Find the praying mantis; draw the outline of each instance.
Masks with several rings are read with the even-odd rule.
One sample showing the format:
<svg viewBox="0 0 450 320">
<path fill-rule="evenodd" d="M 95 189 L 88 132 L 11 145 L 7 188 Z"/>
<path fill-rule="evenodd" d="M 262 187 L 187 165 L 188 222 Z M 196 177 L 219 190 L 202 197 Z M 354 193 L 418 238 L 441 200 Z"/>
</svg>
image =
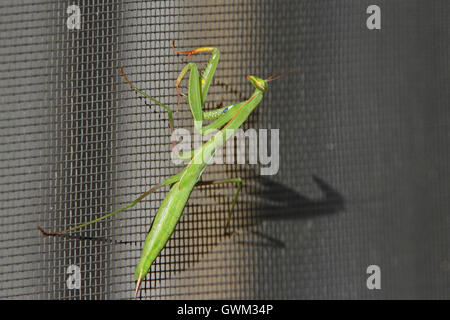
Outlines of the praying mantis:
<svg viewBox="0 0 450 320">
<path fill-rule="evenodd" d="M 283 76 L 275 74 L 266 79 L 250 75 L 246 77 L 254 88 L 254 92 L 247 100 L 210 111 L 203 111 L 202 107 L 205 103 L 210 86 L 220 58 L 220 53 L 217 48 L 208 46 L 186 51 L 177 51 L 172 40 L 172 47 L 177 54 L 186 54 L 186 61 L 193 55 L 201 53 L 211 53 L 211 57 L 200 75 L 198 67 L 195 63 L 190 62 L 184 67 L 176 80 L 176 88 L 178 95 L 178 106 L 181 100 L 180 84 L 186 74 L 190 72 L 187 98 L 194 121 L 194 129 L 202 135 L 213 129 L 218 131 L 212 137 L 199 148 L 179 155 L 188 162 L 187 166 L 178 173 L 168 178 L 146 191 L 136 199 L 125 206 L 103 216 L 80 225 L 64 230 L 56 232 L 47 232 L 38 227 L 42 234 L 46 236 L 53 236 L 77 230 L 110 217 L 134 206 L 154 191 L 163 187 L 170 186 L 170 190 L 162 202 L 152 223 L 151 229 L 146 237 L 139 262 L 134 275 L 134 280 L 136 284 L 135 295 L 137 296 L 139 289 L 151 266 L 164 247 L 171 236 L 181 216 L 191 194 L 195 186 L 217 184 L 237 184 L 237 188 L 226 220 L 225 233 L 227 233 L 236 203 L 242 187 L 242 178 L 237 178 L 209 181 L 199 181 L 208 164 L 213 158 L 216 152 L 241 126 L 260 103 L 264 94 L 268 89 L 268 83 Z M 120 72 L 128 84 L 134 91 L 165 109 L 168 114 L 170 130 L 173 134 L 174 126 L 172 111 L 165 105 L 134 86 L 128 79 L 121 67 Z M 214 120 L 209 124 L 203 127 L 203 121 Z M 174 141 L 171 146 L 175 146 Z"/>
</svg>

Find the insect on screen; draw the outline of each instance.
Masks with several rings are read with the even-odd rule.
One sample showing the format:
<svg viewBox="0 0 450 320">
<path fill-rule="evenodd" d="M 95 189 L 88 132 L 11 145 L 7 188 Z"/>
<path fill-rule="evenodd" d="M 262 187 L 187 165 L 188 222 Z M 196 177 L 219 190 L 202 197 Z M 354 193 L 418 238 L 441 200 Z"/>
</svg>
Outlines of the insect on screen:
<svg viewBox="0 0 450 320">
<path fill-rule="evenodd" d="M 160 188 L 126 211 L 80 229 L 55 236 L 42 236 L 37 225 L 48 231 L 64 230 L 100 217 L 126 205 L 154 186 L 191 165 L 177 162 L 172 152 L 170 116 L 163 107 L 129 87 L 134 86 L 173 110 L 174 128 L 195 135 L 194 118 L 201 114 L 195 102 L 209 115 L 230 121 L 223 124 L 231 129 L 245 113 L 245 119 L 231 146 L 226 144 L 221 158 L 230 153 L 232 161 L 220 161 L 220 150 L 202 174 L 177 179 L 181 191 L 198 177 L 201 184 L 194 188 L 172 235 L 142 281 L 138 299 L 283 299 L 354 298 L 371 299 L 418 298 L 449 299 L 449 269 L 450 144 L 448 18 L 450 7 L 449 1 L 402 0 L 377 2 L 377 7 L 368 1 L 88 1 L 5 1 L 0 3 L 1 108 L 0 115 L 0 298 L 39 299 L 129 299 L 135 296 L 134 274 L 152 221 L 169 192 L 169 186 Z M 185 50 L 206 47 L 221 50 L 216 72 L 190 83 L 192 68 L 177 90 L 176 79 L 187 64 Z M 201 69 L 210 66 L 211 49 L 203 49 L 188 58 Z M 243 181 L 232 216 L 228 221 L 239 183 L 207 184 L 237 178 Z M 202 97 L 207 80 L 212 80 L 207 97 Z M 371 276 L 381 272 L 382 288 Z"/>
</svg>

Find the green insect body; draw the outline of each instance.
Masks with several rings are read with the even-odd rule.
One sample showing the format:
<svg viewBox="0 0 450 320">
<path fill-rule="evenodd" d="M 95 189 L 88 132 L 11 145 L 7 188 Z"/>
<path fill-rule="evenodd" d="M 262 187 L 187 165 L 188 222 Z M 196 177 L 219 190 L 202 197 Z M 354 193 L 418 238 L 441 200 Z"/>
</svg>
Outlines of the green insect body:
<svg viewBox="0 0 450 320">
<path fill-rule="evenodd" d="M 261 100 L 262 96 L 261 91 L 257 90 L 251 98 L 256 101 L 253 104 L 247 103 L 248 107 L 244 109 L 245 104 L 236 110 L 236 115 L 232 122 L 230 121 L 226 129 L 227 131 L 222 130 L 215 135 L 197 151 L 188 166 L 183 172 L 178 182 L 174 184 L 162 203 L 156 215 L 151 229 L 146 238 L 140 260 L 135 273 L 134 279 L 138 282 L 146 275 L 151 265 L 164 247 L 171 235 L 180 217 L 193 189 L 199 180 L 208 163 L 214 155 L 214 151 L 222 146 L 227 135 L 231 136 L 234 131 L 238 129 Z M 210 155 L 197 164 L 193 162 L 197 158 L 204 158 L 203 154 Z"/>
<path fill-rule="evenodd" d="M 195 130 L 203 135 L 211 129 L 220 130 L 198 149 L 179 156 L 185 159 L 190 160 L 186 167 L 179 173 L 166 179 L 161 183 L 153 187 L 144 193 L 138 198 L 120 209 L 84 224 L 65 230 L 57 232 L 46 232 L 39 228 L 44 235 L 55 235 L 67 232 L 71 232 L 114 215 L 134 206 L 151 193 L 164 186 L 171 186 L 170 190 L 163 201 L 153 221 L 151 229 L 146 237 L 140 259 L 135 272 L 134 279 L 136 283 L 136 296 L 144 278 L 155 260 L 165 246 L 176 226 L 195 186 L 200 185 L 219 183 L 234 183 L 238 185 L 228 217 L 226 227 L 228 227 L 243 182 L 238 178 L 205 182 L 200 181 L 201 175 L 214 156 L 216 150 L 220 148 L 246 120 L 262 99 L 263 93 L 267 91 L 268 82 L 274 80 L 273 76 L 265 80 L 254 76 L 247 77 L 255 89 L 250 98 L 242 102 L 205 112 L 201 109 L 205 102 L 220 56 L 219 49 L 212 47 L 203 47 L 188 51 L 176 51 L 174 47 L 175 52 L 187 54 L 187 58 L 192 55 L 203 52 L 211 52 L 211 57 L 200 77 L 196 63 L 188 63 L 182 70 L 176 81 L 176 86 L 180 101 L 181 94 L 179 88 L 181 81 L 190 70 L 188 94 L 188 101 L 193 117 Z M 149 99 L 167 110 L 171 132 L 173 131 L 173 120 L 172 113 L 168 107 L 135 87 L 127 78 L 121 69 L 122 75 L 133 90 Z M 214 120 L 213 122 L 203 127 L 203 120 Z"/>
</svg>

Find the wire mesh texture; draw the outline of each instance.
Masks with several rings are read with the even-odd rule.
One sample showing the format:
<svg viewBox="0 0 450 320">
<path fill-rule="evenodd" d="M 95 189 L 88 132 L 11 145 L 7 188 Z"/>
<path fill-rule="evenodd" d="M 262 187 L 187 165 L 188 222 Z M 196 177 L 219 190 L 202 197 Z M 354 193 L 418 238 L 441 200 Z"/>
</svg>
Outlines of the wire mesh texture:
<svg viewBox="0 0 450 320">
<path fill-rule="evenodd" d="M 36 226 L 55 231 L 94 219 L 130 202 L 153 185 L 183 168 L 172 164 L 168 122 L 165 111 L 131 91 L 118 72 L 121 65 L 134 85 L 176 110 L 177 102 L 175 80 L 186 61 L 169 47 L 171 38 L 181 50 L 207 45 L 220 48 L 221 58 L 205 109 L 238 101 L 240 95 L 250 96 L 252 88 L 245 77 L 249 74 L 266 77 L 281 67 L 294 71 L 286 77 L 270 83 L 262 103 L 246 122 L 245 128 L 279 129 L 279 171 L 274 176 L 260 176 L 258 165 L 240 164 L 210 165 L 204 174 L 204 179 L 242 177 L 244 184 L 231 225 L 235 233 L 230 237 L 222 235 L 235 186 L 205 186 L 195 190 L 171 239 L 151 269 L 138 296 L 143 299 L 295 299 L 340 298 L 385 299 L 408 298 L 446 299 L 450 298 L 449 213 L 450 208 L 449 30 L 449 1 L 377 1 L 381 14 L 381 30 L 369 30 L 366 25 L 368 1 L 99 1 L 3 1 L 0 5 L 1 106 L 0 124 L 0 298 L 41 299 L 128 299 L 134 296 L 133 275 L 149 225 L 168 189 L 159 190 L 126 212 L 64 237 L 42 237 Z M 368 290 L 366 283 L 369 265 L 379 265 L 381 272 L 381 290 Z M 175 127 L 192 128 L 192 116 L 185 102 L 175 117 Z M 68 28 L 68 6 L 79 5 L 81 16 L 80 30 Z M 79 286 L 71 287 L 68 279 L 79 270 Z M 203 67 L 208 58 L 205 54 L 190 58 Z"/>
</svg>

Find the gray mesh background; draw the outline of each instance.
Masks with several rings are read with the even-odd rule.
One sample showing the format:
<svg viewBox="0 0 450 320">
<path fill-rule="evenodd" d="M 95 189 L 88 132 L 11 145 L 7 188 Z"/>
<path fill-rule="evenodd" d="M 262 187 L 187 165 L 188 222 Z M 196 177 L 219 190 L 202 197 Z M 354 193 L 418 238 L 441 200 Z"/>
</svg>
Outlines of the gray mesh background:
<svg viewBox="0 0 450 320">
<path fill-rule="evenodd" d="M 82 29 L 74 32 L 66 28 L 67 6 L 78 1 L 3 1 L 0 5 L 0 99 L 0 298 L 119 299 L 133 297 L 132 277 L 146 232 L 167 190 L 158 191 L 130 211 L 85 229 L 72 237 L 42 238 L 36 228 L 37 224 L 53 231 L 93 219 L 131 201 L 152 185 L 180 169 L 169 162 L 170 145 L 167 115 L 132 92 L 117 72 L 122 65 L 135 85 L 176 109 L 177 97 L 174 82 L 185 61 L 171 50 L 169 40 L 173 38 L 180 49 L 207 45 L 220 47 L 222 57 L 215 78 L 248 95 L 253 91 L 245 78 L 248 73 L 266 77 L 284 65 L 287 69 L 300 67 L 288 77 L 272 82 L 262 103 L 246 124 L 246 128 L 280 128 L 280 170 L 276 176 L 260 177 L 254 165 L 212 165 L 205 173 L 205 179 L 241 176 L 245 180 L 232 227 L 238 232 L 230 239 L 222 234 L 234 187 L 202 187 L 195 191 L 171 240 L 153 266 L 140 294 L 140 298 L 365 298 L 450 298 L 449 275 L 450 144 L 448 18 L 450 11 L 449 1 L 376 1 L 382 11 L 382 30 L 370 31 L 364 26 L 370 1 L 231 1 L 92 1 L 81 2 Z M 221 86 L 213 86 L 208 97 L 208 109 L 221 102 L 235 102 L 237 97 Z M 372 264 L 381 266 L 382 290 L 366 289 L 366 267 Z M 67 268 L 73 264 L 81 267 L 81 289 L 67 288 Z M 176 127 L 189 127 L 192 119 L 185 104 L 176 117 Z M 203 64 L 208 56 L 194 56 L 191 60 Z"/>
</svg>

